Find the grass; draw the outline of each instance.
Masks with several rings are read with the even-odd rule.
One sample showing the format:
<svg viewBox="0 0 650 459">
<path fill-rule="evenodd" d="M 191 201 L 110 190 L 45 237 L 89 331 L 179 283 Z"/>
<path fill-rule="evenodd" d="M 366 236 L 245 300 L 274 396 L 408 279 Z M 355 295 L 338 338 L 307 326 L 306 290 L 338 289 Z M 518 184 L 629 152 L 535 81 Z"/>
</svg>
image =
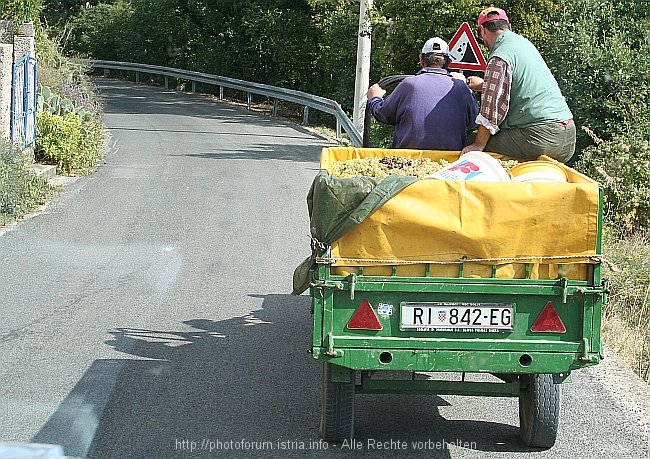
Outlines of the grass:
<svg viewBox="0 0 650 459">
<path fill-rule="evenodd" d="M 617 354 L 621 356 L 646 383 L 650 383 L 650 241 L 646 235 L 637 235 L 630 238 L 610 241 L 605 241 L 603 251 L 605 259 L 609 262 L 604 269 L 602 274 L 610 279 L 610 291 L 608 302 L 603 311 L 603 339 Z"/>
<path fill-rule="evenodd" d="M 35 176 L 26 169 L 24 157 L 21 152 L 4 143 L 0 143 L 0 228 L 25 216 L 47 202 L 56 191 L 56 187 L 48 183 L 45 178 Z"/>
</svg>

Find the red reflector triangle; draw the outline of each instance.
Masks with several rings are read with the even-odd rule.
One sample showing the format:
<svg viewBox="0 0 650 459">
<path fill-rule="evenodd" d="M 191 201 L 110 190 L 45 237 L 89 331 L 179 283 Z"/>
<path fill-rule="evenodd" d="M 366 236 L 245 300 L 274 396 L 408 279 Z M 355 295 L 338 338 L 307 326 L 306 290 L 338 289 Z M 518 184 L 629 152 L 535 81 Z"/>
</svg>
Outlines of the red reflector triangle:
<svg viewBox="0 0 650 459">
<path fill-rule="evenodd" d="M 565 333 L 566 329 L 556 310 L 550 301 L 549 301 L 544 308 L 531 328 L 531 331 L 536 332 L 550 332 Z"/>
<path fill-rule="evenodd" d="M 383 327 L 377 315 L 368 300 L 364 299 L 347 324 L 348 329 L 382 330 Z"/>
</svg>

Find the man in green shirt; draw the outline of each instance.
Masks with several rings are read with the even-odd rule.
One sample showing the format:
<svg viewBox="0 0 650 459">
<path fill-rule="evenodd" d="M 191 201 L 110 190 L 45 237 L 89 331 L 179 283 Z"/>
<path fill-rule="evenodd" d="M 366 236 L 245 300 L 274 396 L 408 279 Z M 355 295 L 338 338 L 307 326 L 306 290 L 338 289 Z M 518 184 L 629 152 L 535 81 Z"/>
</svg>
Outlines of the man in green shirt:
<svg viewBox="0 0 650 459">
<path fill-rule="evenodd" d="M 511 31 L 509 20 L 504 10 L 492 7 L 486 9 L 479 15 L 477 34 L 490 51 L 484 79 L 469 76 L 468 83 L 471 89 L 482 92 L 480 113 L 477 118 L 478 129 L 474 142 L 463 149 L 462 154 L 471 151 L 486 151 L 500 153 L 514 158 L 535 159 L 543 154 L 562 162 L 568 161 L 575 152 L 576 130 L 571 113 L 555 79 L 540 54 L 530 41 Z"/>
</svg>

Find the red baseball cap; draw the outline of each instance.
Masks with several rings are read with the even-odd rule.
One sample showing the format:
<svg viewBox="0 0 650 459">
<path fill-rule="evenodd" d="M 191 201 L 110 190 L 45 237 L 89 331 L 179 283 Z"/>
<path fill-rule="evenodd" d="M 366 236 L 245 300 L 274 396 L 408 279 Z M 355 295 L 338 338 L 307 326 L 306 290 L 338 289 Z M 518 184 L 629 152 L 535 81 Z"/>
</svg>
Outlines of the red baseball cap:
<svg viewBox="0 0 650 459">
<path fill-rule="evenodd" d="M 485 9 L 479 14 L 478 19 L 478 25 L 480 26 L 489 21 L 496 20 L 504 20 L 508 22 L 510 21 L 505 11 L 502 9 L 494 7 L 490 7 Z"/>
</svg>

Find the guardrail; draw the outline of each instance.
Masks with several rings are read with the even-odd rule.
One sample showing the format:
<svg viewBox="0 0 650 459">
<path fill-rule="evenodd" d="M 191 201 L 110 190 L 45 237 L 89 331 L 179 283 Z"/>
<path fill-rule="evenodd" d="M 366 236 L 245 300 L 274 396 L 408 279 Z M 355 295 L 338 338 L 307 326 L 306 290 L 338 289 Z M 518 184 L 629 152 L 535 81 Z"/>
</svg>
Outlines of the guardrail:
<svg viewBox="0 0 650 459">
<path fill-rule="evenodd" d="M 90 60 L 89 65 L 93 68 L 98 68 L 130 71 L 135 72 L 136 82 L 139 82 L 141 73 L 165 76 L 165 89 L 169 84 L 169 77 L 190 81 L 192 85 L 192 92 L 195 92 L 197 82 L 219 86 L 220 90 L 220 98 L 223 98 L 223 87 L 243 91 L 247 96 L 248 109 L 251 109 L 251 93 L 274 99 L 273 110 L 273 115 L 277 116 L 277 101 L 281 100 L 291 102 L 303 106 L 303 124 L 307 126 L 309 107 L 334 116 L 336 120 L 336 137 L 341 139 L 341 128 L 346 132 L 354 146 L 362 147 L 362 137 L 358 130 L 347 115 L 336 101 L 302 92 L 273 86 L 199 72 L 146 64 L 100 60 Z"/>
</svg>

